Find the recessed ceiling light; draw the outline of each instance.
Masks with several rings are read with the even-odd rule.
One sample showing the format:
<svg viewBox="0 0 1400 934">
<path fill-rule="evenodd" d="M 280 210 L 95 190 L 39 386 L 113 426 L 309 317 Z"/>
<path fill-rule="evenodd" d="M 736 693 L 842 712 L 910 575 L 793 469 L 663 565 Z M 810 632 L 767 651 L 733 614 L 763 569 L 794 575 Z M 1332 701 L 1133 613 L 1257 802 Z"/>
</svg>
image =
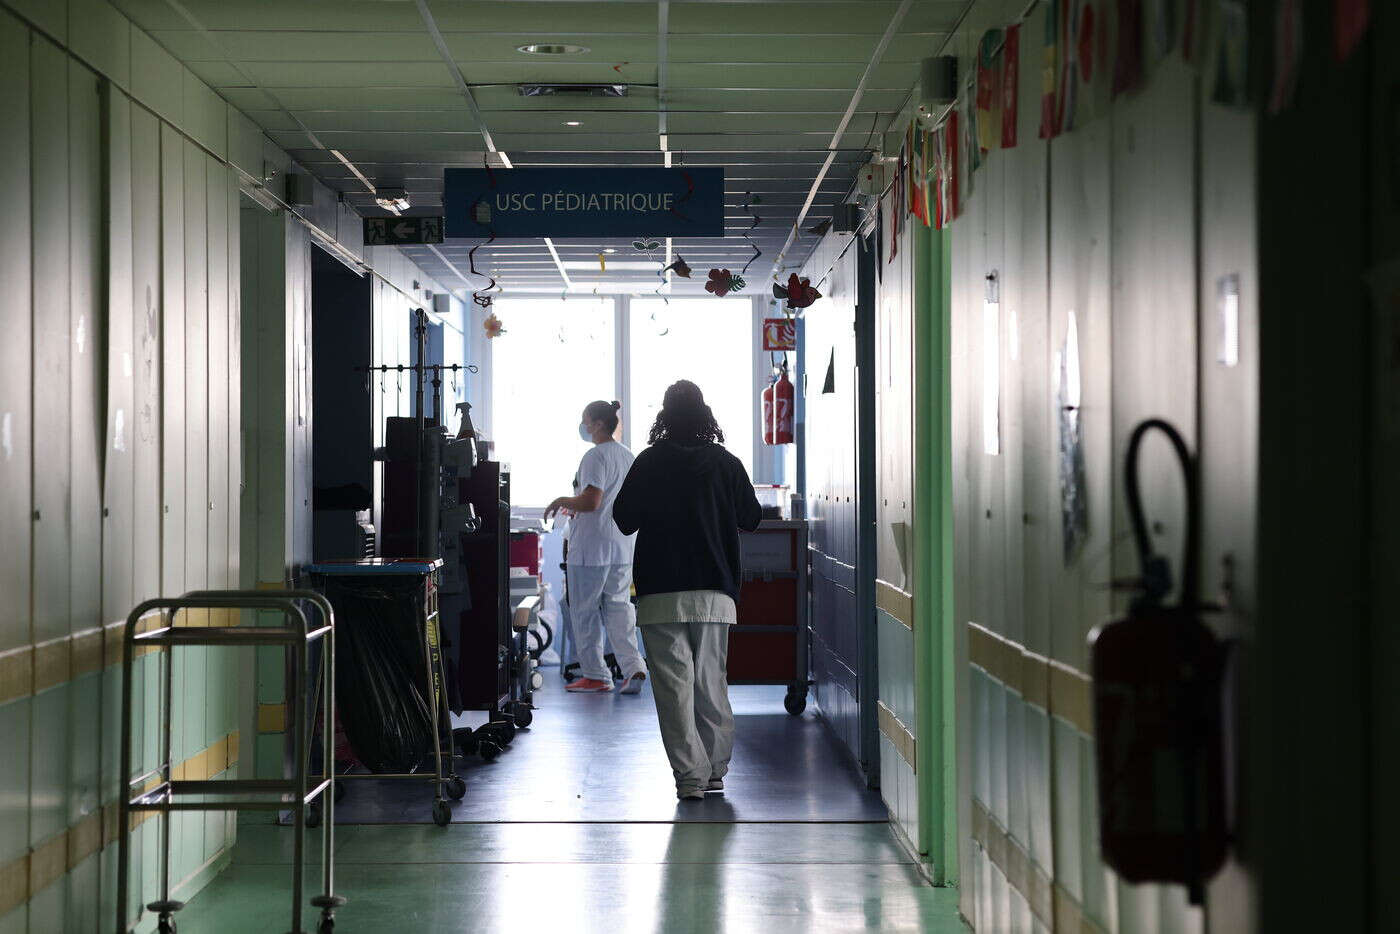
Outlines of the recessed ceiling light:
<svg viewBox="0 0 1400 934">
<path fill-rule="evenodd" d="M 573 120 L 568 121 L 564 121 L 564 125 L 571 127 L 577 127 L 582 125 L 581 121 Z"/>
<path fill-rule="evenodd" d="M 607 254 L 613 254 L 617 252 L 615 248 L 605 248 L 603 252 Z"/>
<path fill-rule="evenodd" d="M 590 50 L 586 47 L 568 44 L 528 44 L 516 48 L 521 53 L 543 55 L 568 55 L 585 53 Z"/>
</svg>

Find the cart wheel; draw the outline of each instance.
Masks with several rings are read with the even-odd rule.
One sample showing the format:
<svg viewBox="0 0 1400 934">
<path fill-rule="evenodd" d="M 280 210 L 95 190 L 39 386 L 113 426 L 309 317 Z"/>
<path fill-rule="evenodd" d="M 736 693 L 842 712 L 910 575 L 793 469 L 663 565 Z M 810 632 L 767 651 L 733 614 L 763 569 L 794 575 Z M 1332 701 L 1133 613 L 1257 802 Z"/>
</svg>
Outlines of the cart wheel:
<svg viewBox="0 0 1400 934">
<path fill-rule="evenodd" d="M 321 807 L 319 801 L 314 801 L 308 808 L 305 819 L 305 826 L 308 828 L 317 828 L 321 823 Z"/>
<path fill-rule="evenodd" d="M 432 809 L 432 817 L 435 824 L 439 826 L 447 826 L 451 821 L 451 809 L 445 800 L 435 800 Z"/>
<path fill-rule="evenodd" d="M 494 762 L 501 752 L 501 746 L 492 739 L 484 736 L 478 739 L 476 743 L 476 751 L 483 761 L 488 762 Z"/>
<path fill-rule="evenodd" d="M 521 729 L 528 728 L 531 724 L 533 720 L 533 713 L 529 704 L 521 701 L 515 701 L 510 704 L 508 709 L 516 727 Z"/>
<path fill-rule="evenodd" d="M 544 688 L 544 674 L 537 670 L 531 673 L 530 678 L 531 687 L 536 690 Z"/>
<path fill-rule="evenodd" d="M 490 721 L 487 728 L 496 733 L 502 739 L 501 746 L 509 745 L 516 736 L 516 725 L 508 713 L 494 715 L 502 718 Z"/>
<path fill-rule="evenodd" d="M 466 792 L 466 785 L 464 780 L 460 776 L 453 775 L 448 778 L 444 784 L 446 794 L 454 800 L 461 800 L 464 796 Z"/>
<path fill-rule="evenodd" d="M 806 703 L 806 692 L 789 691 L 785 697 L 784 704 L 785 708 L 790 715 L 797 716 L 801 715 L 805 709 Z"/>
</svg>

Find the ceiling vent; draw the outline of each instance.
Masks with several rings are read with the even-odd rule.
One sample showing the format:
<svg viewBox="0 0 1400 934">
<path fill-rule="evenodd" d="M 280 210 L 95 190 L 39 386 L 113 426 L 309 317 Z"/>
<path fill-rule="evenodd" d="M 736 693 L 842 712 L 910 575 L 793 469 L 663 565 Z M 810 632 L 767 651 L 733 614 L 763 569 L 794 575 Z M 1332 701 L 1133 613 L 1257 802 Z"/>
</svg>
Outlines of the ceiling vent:
<svg viewBox="0 0 1400 934">
<path fill-rule="evenodd" d="M 604 97 L 628 97 L 628 84 L 557 83 L 545 84 L 518 84 L 518 91 L 522 97 L 563 96 Z"/>
</svg>

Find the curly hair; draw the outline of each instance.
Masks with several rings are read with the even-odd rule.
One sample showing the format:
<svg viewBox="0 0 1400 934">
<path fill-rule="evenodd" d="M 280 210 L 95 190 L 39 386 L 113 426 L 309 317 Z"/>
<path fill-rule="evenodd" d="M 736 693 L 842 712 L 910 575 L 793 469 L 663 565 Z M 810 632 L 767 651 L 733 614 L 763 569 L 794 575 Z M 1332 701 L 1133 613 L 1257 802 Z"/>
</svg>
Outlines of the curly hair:
<svg viewBox="0 0 1400 934">
<path fill-rule="evenodd" d="M 689 380 L 679 380 L 666 389 L 663 399 L 663 404 L 649 433 L 649 443 L 654 444 L 663 440 L 682 442 L 707 442 L 724 443 L 724 434 L 717 422 L 710 407 L 706 404 L 700 388 Z"/>
</svg>

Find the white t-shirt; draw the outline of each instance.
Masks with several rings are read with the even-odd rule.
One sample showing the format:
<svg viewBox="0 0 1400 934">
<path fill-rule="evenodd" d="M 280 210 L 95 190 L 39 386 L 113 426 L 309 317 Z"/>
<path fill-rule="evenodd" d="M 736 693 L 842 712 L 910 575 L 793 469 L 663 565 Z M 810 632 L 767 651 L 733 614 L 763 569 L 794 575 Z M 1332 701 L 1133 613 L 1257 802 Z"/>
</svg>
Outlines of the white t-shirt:
<svg viewBox="0 0 1400 934">
<path fill-rule="evenodd" d="M 575 495 L 592 485 L 602 491 L 602 500 L 597 510 L 577 514 L 570 520 L 568 564 L 588 566 L 632 565 L 635 535 L 624 536 L 613 521 L 613 503 L 635 458 L 630 450 L 618 442 L 610 441 L 592 447 L 582 458 L 574 483 Z"/>
</svg>

